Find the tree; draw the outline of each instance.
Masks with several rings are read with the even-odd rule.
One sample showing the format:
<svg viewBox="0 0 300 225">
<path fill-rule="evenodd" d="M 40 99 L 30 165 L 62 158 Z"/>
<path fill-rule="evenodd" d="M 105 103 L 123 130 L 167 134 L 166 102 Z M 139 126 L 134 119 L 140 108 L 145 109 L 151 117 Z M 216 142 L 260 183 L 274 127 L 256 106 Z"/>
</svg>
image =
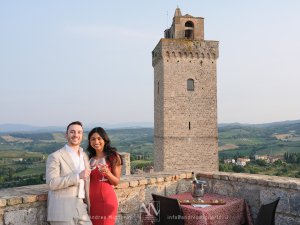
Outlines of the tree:
<svg viewBox="0 0 300 225">
<path fill-rule="evenodd" d="M 279 159 L 280 160 L 277 160 L 272 164 L 277 167 L 281 166 L 283 162 Z"/>
<path fill-rule="evenodd" d="M 246 171 L 245 170 L 244 167 L 238 165 L 234 165 L 232 168 L 233 171 L 237 173 L 241 173 Z"/>
<path fill-rule="evenodd" d="M 13 167 L 9 167 L 8 173 L 9 175 L 8 174 L 9 180 L 12 180 L 13 176 L 14 175 L 16 171 Z"/>
<path fill-rule="evenodd" d="M 264 160 L 259 159 L 255 161 L 257 165 L 262 166 L 266 166 L 267 164 L 268 163 Z"/>
</svg>

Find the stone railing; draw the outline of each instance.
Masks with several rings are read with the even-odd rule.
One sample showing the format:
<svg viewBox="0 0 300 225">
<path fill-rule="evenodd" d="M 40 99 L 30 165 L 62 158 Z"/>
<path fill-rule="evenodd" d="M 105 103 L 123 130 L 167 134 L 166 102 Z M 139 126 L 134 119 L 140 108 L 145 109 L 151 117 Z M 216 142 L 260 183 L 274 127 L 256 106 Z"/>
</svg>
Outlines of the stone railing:
<svg viewBox="0 0 300 225">
<path fill-rule="evenodd" d="M 256 218 L 257 213 L 261 204 L 264 204 L 274 200 L 278 197 L 281 197 L 276 212 L 276 225 L 293 225 L 300 224 L 300 179 L 293 178 L 272 176 L 237 173 L 231 173 L 217 172 L 215 173 L 202 173 L 200 174 L 202 178 L 207 180 L 209 184 L 209 192 L 225 195 L 241 197 L 245 199 L 250 207 L 253 218 Z"/>
<path fill-rule="evenodd" d="M 208 182 L 209 185 L 207 191 L 215 193 L 245 198 L 249 205 L 255 219 L 255 217 L 261 204 L 272 200 L 277 197 L 281 197 L 276 213 L 276 224 L 284 225 L 289 224 L 293 225 L 300 224 L 300 179 L 296 179 L 270 176 L 216 172 L 215 172 L 213 173 L 200 173 L 200 177 Z M 138 175 L 123 176 L 119 185 L 115 188 L 119 201 L 119 211 L 117 221 L 117 225 L 123 225 L 140 224 L 140 204 L 147 203 L 152 199 L 151 193 L 156 193 L 164 195 L 176 194 L 190 191 L 192 172 L 164 172 L 162 173 L 153 173 Z M 0 190 L 0 225 L 8 225 L 12 224 L 17 225 L 38 225 L 47 224 L 46 219 L 46 215 L 47 185 L 30 186 L 6 189 Z"/>
</svg>

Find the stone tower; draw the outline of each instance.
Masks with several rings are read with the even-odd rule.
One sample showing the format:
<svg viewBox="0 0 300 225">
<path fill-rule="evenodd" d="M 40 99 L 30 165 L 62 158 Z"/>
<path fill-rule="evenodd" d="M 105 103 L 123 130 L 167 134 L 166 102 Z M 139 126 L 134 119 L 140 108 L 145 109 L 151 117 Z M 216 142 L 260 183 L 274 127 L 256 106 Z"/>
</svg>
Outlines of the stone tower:
<svg viewBox="0 0 300 225">
<path fill-rule="evenodd" d="M 210 41 L 204 40 L 204 18 L 187 15 L 182 16 L 179 8 L 177 8 L 174 15 L 171 27 L 165 31 L 164 38 L 160 40 L 152 53 L 152 64 L 154 68 L 154 165 L 155 171 L 174 170 L 192 170 L 200 172 L 218 170 L 217 111 L 217 94 L 216 63 L 218 56 L 218 41 Z"/>
</svg>

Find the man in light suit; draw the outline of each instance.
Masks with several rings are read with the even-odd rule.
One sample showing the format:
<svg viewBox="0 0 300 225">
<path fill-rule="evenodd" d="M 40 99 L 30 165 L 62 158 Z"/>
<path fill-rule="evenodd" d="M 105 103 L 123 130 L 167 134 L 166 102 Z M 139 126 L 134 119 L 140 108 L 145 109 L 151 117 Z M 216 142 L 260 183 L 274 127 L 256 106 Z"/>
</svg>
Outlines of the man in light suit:
<svg viewBox="0 0 300 225">
<path fill-rule="evenodd" d="M 76 121 L 68 125 L 66 133 L 66 137 L 68 142 L 64 147 L 49 155 L 47 160 L 46 171 L 46 182 L 49 186 L 48 199 L 48 215 L 47 219 L 51 225 L 75 225 L 79 224 L 86 225 L 92 225 L 91 221 L 88 214 L 89 202 L 89 178 L 90 172 L 88 158 L 80 146 L 83 135 L 83 131 L 82 122 Z"/>
</svg>

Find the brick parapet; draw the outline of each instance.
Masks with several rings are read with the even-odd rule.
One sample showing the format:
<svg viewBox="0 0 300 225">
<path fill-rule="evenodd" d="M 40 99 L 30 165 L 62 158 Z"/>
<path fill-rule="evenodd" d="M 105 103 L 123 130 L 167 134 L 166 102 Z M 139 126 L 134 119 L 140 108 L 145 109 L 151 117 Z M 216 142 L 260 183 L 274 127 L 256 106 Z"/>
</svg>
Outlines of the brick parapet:
<svg viewBox="0 0 300 225">
<path fill-rule="evenodd" d="M 281 197 L 276 214 L 276 220 L 278 224 L 297 224 L 300 220 L 300 213 L 298 205 L 300 198 L 300 179 L 292 178 L 261 175 L 219 172 L 199 172 L 195 171 L 198 177 L 208 182 L 207 192 L 211 192 L 226 195 L 240 197 L 244 198 L 250 206 L 252 213 L 255 219 L 260 205 L 269 201 L 276 197 Z M 176 194 L 184 192 L 191 191 L 191 183 L 192 173 L 188 171 L 165 171 L 138 175 L 123 176 L 120 183 L 115 189 L 117 195 L 119 200 L 119 210 L 117 222 L 118 225 L 128 220 L 128 225 L 133 218 L 138 224 L 139 214 L 139 205 L 142 203 L 148 203 L 152 198 L 150 193 L 156 193 L 166 195 Z M 0 225 L 19 224 L 17 219 L 20 218 L 29 222 L 25 224 L 46 224 L 46 215 L 47 185 L 36 185 L 34 186 L 28 186 L 4 189 L 0 190 Z M 29 214 L 31 219 L 26 219 Z M 19 215 L 19 217 L 13 216 L 14 215 Z"/>
<path fill-rule="evenodd" d="M 217 172 L 201 172 L 196 174 L 202 179 L 215 180 L 235 181 L 243 183 L 255 184 L 260 186 L 281 188 L 288 189 L 300 190 L 300 179 L 296 178 L 282 177 L 263 175 L 257 175 L 237 173 Z M 36 185 L 13 188 L 9 188 L 0 190 L 0 207 L 2 207 L 34 202 L 45 201 L 47 200 L 47 185 Z M 144 176 L 140 175 L 123 176 L 118 186 L 115 187 L 116 191 L 119 189 L 124 189 L 134 187 L 149 185 L 154 185 L 157 183 L 169 182 L 192 178 L 192 172 L 154 172 L 156 173 L 145 174 Z"/>
</svg>

